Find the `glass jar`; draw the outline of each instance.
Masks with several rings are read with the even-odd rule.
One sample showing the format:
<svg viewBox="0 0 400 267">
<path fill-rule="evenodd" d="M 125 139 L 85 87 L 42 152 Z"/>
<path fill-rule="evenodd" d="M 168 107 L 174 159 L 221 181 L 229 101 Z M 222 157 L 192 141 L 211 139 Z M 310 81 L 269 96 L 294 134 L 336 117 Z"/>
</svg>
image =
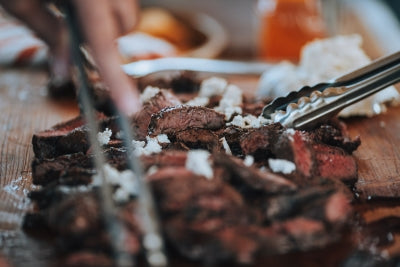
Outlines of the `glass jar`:
<svg viewBox="0 0 400 267">
<path fill-rule="evenodd" d="M 259 19 L 258 52 L 260 59 L 271 61 L 289 60 L 294 62 L 298 62 L 300 55 L 301 48 L 308 42 L 318 38 L 322 38 L 326 36 L 325 24 L 323 19 L 321 2 L 318 0 L 258 0 L 257 5 L 257 14 Z"/>
</svg>

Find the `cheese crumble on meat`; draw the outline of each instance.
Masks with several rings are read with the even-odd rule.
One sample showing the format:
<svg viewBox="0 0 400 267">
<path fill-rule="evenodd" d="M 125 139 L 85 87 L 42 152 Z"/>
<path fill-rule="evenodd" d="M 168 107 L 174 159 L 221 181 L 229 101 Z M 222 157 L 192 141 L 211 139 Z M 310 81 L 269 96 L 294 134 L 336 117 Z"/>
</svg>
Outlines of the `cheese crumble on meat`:
<svg viewBox="0 0 400 267">
<path fill-rule="evenodd" d="M 147 102 L 156 95 L 160 92 L 160 88 L 157 87 L 147 86 L 142 93 L 141 92 L 140 99 L 141 103 L 145 103 Z"/>
<path fill-rule="evenodd" d="M 186 169 L 187 169 L 198 175 L 202 175 L 208 179 L 212 179 L 213 175 L 213 170 L 209 162 L 210 153 L 208 151 L 204 150 L 190 150 L 187 155 L 187 158 L 185 164 Z"/>
<path fill-rule="evenodd" d="M 236 115 L 230 123 L 227 123 L 227 125 L 232 125 L 237 126 L 243 128 L 258 128 L 271 122 L 271 120 L 269 120 L 261 116 L 257 117 L 256 117 L 252 115 L 248 115 L 244 117 L 240 115 Z"/>
<path fill-rule="evenodd" d="M 289 174 L 296 170 L 296 165 L 292 162 L 287 160 L 281 159 L 269 159 L 268 161 L 270 169 L 275 173 L 280 172 L 284 174 Z"/>
<path fill-rule="evenodd" d="M 98 143 L 99 141 L 100 145 L 104 145 L 108 144 L 112 135 L 112 131 L 108 128 L 106 128 L 103 132 L 99 132 L 97 135 Z"/>
<path fill-rule="evenodd" d="M 121 172 L 116 169 L 109 164 L 105 164 L 103 168 L 104 173 L 105 177 L 107 183 L 118 186 L 116 190 L 113 195 L 114 200 L 119 203 L 128 201 L 131 196 L 137 195 L 138 191 L 138 187 L 135 176 L 133 172 L 129 170 L 125 170 Z M 94 175 L 92 185 L 95 186 L 100 186 L 102 183 L 102 178 L 98 175 Z"/>
<path fill-rule="evenodd" d="M 160 143 L 171 143 L 171 142 L 166 134 L 159 134 L 156 138 L 159 144 Z"/>
<path fill-rule="evenodd" d="M 170 143 L 170 139 L 169 141 L 167 134 L 161 134 L 157 136 L 153 138 L 152 138 L 148 136 L 146 138 L 146 143 L 145 141 L 141 141 L 133 140 L 132 143 L 134 150 L 134 154 L 137 156 L 145 155 L 149 155 L 159 153 L 162 151 L 162 147 L 161 147 L 160 143 Z"/>
</svg>

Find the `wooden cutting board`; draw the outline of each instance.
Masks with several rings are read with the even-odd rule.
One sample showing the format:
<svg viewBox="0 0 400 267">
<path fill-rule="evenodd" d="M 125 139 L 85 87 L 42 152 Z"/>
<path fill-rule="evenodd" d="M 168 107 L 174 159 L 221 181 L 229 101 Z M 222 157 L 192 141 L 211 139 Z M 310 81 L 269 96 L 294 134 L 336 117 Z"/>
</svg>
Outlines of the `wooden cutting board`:
<svg viewBox="0 0 400 267">
<path fill-rule="evenodd" d="M 14 69 L 0 71 L 0 249 L 0 255 L 12 262 L 17 262 L 17 266 L 26 265 L 43 264 L 51 252 L 49 245 L 27 236 L 19 227 L 25 212 L 31 208 L 27 195 L 28 191 L 32 189 L 30 164 L 33 156 L 31 141 L 33 133 L 48 128 L 57 123 L 74 117 L 79 113 L 76 104 L 73 100 L 65 101 L 54 101 L 47 97 L 45 88 L 47 77 L 43 71 Z M 371 224 L 391 218 L 396 218 L 400 221 L 400 107 L 388 108 L 387 113 L 370 118 L 353 118 L 346 121 L 351 137 L 360 136 L 363 143 L 354 154 L 358 162 L 359 170 L 359 180 L 355 187 L 360 200 L 366 201 L 356 205 L 358 210 L 367 222 Z M 389 255 L 400 255 L 400 236 L 395 223 L 391 229 L 389 225 L 385 231 L 392 235 L 392 241 L 386 248 Z M 246 90 L 254 90 L 258 80 L 254 78 L 245 79 L 241 77 L 235 77 L 230 80 Z M 392 201 L 381 201 L 381 198 L 392 198 Z M 0 257 L 0 266 L 4 266 L 1 261 Z"/>
</svg>

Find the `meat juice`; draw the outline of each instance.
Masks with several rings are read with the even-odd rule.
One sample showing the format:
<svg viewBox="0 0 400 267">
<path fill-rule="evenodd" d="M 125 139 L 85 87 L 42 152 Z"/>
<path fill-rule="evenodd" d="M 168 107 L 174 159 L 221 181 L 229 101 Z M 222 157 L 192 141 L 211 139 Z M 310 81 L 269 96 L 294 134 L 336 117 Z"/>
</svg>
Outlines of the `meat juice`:
<svg viewBox="0 0 400 267">
<path fill-rule="evenodd" d="M 260 20 L 259 23 L 258 50 L 260 58 L 269 61 L 289 60 L 296 63 L 299 59 L 301 48 L 308 42 L 318 38 L 326 37 L 325 23 L 322 14 L 321 1 L 311 0 L 259 0 L 257 3 L 257 13 Z"/>
</svg>

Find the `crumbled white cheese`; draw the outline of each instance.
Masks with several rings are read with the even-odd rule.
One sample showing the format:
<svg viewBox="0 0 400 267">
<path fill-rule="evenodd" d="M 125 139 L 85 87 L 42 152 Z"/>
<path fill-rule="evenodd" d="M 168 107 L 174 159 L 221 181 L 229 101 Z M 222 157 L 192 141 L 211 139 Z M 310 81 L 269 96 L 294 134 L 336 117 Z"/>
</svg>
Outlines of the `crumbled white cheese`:
<svg viewBox="0 0 400 267">
<path fill-rule="evenodd" d="M 244 117 L 240 115 L 236 115 L 231 122 L 227 123 L 227 125 L 232 125 L 237 126 L 243 128 L 258 128 L 271 122 L 271 120 L 269 120 L 261 116 L 257 117 L 256 117 L 252 115 L 248 115 Z"/>
<path fill-rule="evenodd" d="M 171 142 L 166 134 L 159 134 L 156 138 L 159 144 L 160 143 L 171 143 Z"/>
<path fill-rule="evenodd" d="M 242 94 L 242 90 L 238 87 L 235 85 L 228 85 L 217 107 L 215 107 L 215 110 L 224 114 L 225 114 L 225 120 L 230 120 L 233 114 L 242 114 L 242 110 L 240 106 L 241 106 L 243 99 Z"/>
<path fill-rule="evenodd" d="M 136 156 L 142 156 L 140 155 L 144 154 L 144 146 L 147 144 L 143 141 L 140 141 L 132 140 L 132 143 L 134 151 L 133 151 Z"/>
<path fill-rule="evenodd" d="M 118 187 L 114 193 L 113 197 L 115 201 L 119 202 L 123 202 L 128 201 L 131 196 L 137 195 L 138 191 L 138 185 L 135 176 L 133 172 L 129 170 L 125 170 L 121 172 L 114 168 L 109 164 L 105 164 L 103 168 L 104 173 L 105 177 L 107 183 L 118 186 Z M 100 186 L 102 183 L 102 178 L 98 175 L 94 175 L 92 185 L 95 186 Z"/>
<path fill-rule="evenodd" d="M 167 137 L 163 135 L 159 135 L 159 136 L 152 138 L 148 136 L 146 138 L 146 142 L 142 141 L 140 141 L 132 140 L 132 144 L 134 149 L 134 154 L 137 156 L 146 155 L 150 155 L 156 153 L 160 153 L 162 150 L 161 144 L 160 146 L 159 141 L 158 137 L 159 138 L 160 138 L 162 142 L 168 143 L 169 141 L 168 137 Z"/>
<path fill-rule="evenodd" d="M 230 107 L 240 106 L 242 103 L 243 99 L 242 95 L 243 93 L 241 89 L 238 86 L 234 85 L 230 84 L 232 85 L 228 85 L 225 91 L 221 100 L 220 99 L 219 107 L 223 108 Z"/>
<path fill-rule="evenodd" d="M 231 120 L 232 116 L 236 114 L 242 114 L 242 108 L 240 107 L 227 107 L 223 109 L 219 107 L 216 107 L 215 110 L 217 111 L 225 114 L 225 120 L 227 121 Z"/>
<path fill-rule="evenodd" d="M 254 157 L 250 155 L 246 155 L 245 159 L 244 160 L 244 164 L 248 167 L 249 167 L 254 164 Z"/>
<path fill-rule="evenodd" d="M 187 158 L 185 164 L 186 169 L 187 169 L 198 175 L 200 175 L 204 176 L 208 179 L 212 179 L 213 175 L 213 170 L 209 162 L 210 153 L 208 151 L 204 150 L 190 150 L 187 155 Z"/>
<path fill-rule="evenodd" d="M 206 97 L 208 98 L 212 96 L 219 95 L 223 95 L 228 84 L 228 83 L 225 79 L 218 77 L 211 77 L 211 78 L 203 80 L 200 86 L 199 95 L 201 97 Z"/>
<path fill-rule="evenodd" d="M 158 142 L 157 138 L 151 138 L 148 136 L 147 135 L 146 140 L 147 142 L 145 147 L 144 148 L 144 154 L 146 155 L 150 155 L 154 153 L 160 153 L 162 150 L 162 148 Z"/>
<path fill-rule="evenodd" d="M 225 137 L 222 137 L 220 140 L 220 141 L 222 144 L 226 154 L 231 155 L 232 155 L 232 152 L 230 148 L 228 143 L 227 142 Z"/>
<path fill-rule="evenodd" d="M 100 145 L 104 145 L 108 144 L 112 135 L 112 131 L 108 128 L 106 128 L 103 132 L 99 132 L 97 135 L 98 143 L 99 141 Z"/>
<path fill-rule="evenodd" d="M 280 172 L 284 174 L 289 174 L 296 170 L 296 165 L 292 162 L 287 160 L 281 159 L 268 159 L 269 166 L 272 171 L 275 172 Z"/>
<path fill-rule="evenodd" d="M 233 120 L 229 123 L 228 124 L 228 125 L 232 125 L 237 126 L 243 128 L 247 127 L 246 126 L 244 119 L 241 115 L 238 115 L 233 118 Z"/>
<path fill-rule="evenodd" d="M 160 88 L 149 86 L 147 86 L 142 93 L 141 92 L 140 99 L 141 103 L 145 103 L 149 101 L 149 100 L 160 92 Z"/>
<path fill-rule="evenodd" d="M 207 97 L 203 97 L 199 96 L 197 97 L 196 97 L 192 99 L 185 103 L 186 105 L 193 106 L 207 106 L 209 102 L 209 98 Z"/>
</svg>

